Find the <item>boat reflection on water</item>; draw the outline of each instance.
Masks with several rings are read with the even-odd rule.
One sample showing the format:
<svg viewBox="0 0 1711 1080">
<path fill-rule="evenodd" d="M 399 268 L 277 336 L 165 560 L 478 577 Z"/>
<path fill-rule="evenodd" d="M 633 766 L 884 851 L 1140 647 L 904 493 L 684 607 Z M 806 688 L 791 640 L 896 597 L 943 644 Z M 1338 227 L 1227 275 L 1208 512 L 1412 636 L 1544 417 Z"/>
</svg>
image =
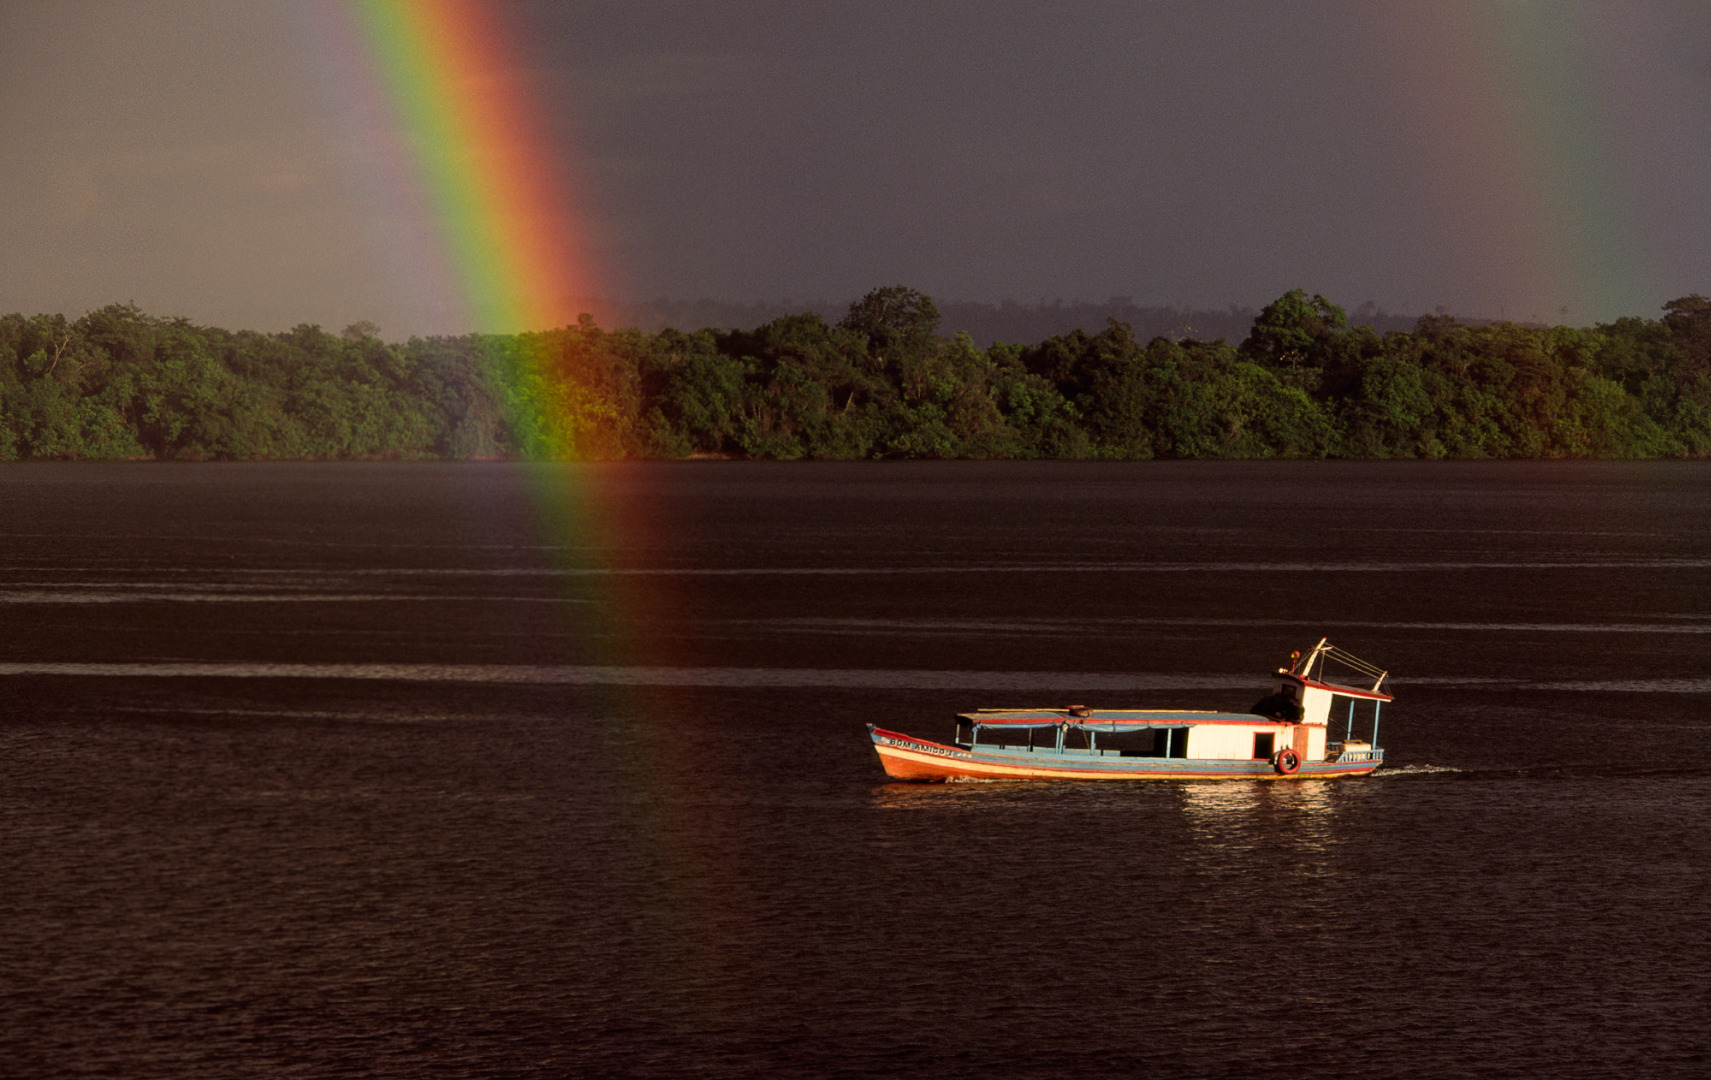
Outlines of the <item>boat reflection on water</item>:
<svg viewBox="0 0 1711 1080">
<path fill-rule="evenodd" d="M 1222 849 L 1223 855 L 1250 849 L 1260 844 L 1276 844 L 1283 837 L 1291 844 L 1318 849 L 1327 847 L 1332 837 L 1335 807 L 1331 785 L 1322 782 L 1281 785 L 1261 783 L 1235 784 L 1202 782 L 1181 785 L 1184 813 L 1199 847 Z"/>
</svg>

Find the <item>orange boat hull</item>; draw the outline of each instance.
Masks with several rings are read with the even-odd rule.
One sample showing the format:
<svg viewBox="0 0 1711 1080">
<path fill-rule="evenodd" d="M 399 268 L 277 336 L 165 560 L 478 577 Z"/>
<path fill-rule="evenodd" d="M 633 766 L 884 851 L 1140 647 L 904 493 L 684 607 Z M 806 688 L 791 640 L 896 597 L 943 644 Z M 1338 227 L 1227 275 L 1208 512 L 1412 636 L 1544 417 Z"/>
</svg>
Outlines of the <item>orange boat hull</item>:
<svg viewBox="0 0 1711 1080">
<path fill-rule="evenodd" d="M 872 731 L 873 743 L 886 774 L 896 781 L 939 782 L 962 779 L 1033 780 L 1237 779 L 1319 779 L 1370 774 L 1380 765 L 1380 760 L 1349 762 L 1315 762 L 1303 764 L 1296 773 L 1281 777 L 1268 762 L 1183 759 L 1068 759 L 1055 754 L 1033 757 L 983 754 L 882 729 Z"/>
</svg>

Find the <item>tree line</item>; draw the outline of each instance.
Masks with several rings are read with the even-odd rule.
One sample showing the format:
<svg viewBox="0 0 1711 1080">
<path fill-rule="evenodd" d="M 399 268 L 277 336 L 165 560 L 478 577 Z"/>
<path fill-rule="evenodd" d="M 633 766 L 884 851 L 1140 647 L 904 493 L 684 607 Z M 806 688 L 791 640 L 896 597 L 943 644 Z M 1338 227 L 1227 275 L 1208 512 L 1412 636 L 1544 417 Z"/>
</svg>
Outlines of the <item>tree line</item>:
<svg viewBox="0 0 1711 1080">
<path fill-rule="evenodd" d="M 1112 318 L 1128 324 L 1143 341 L 1156 337 L 1242 340 L 1247 334 L 1258 309 L 1235 305 L 1214 309 L 1143 303 L 1130 296 L 1113 296 L 1103 302 L 1055 299 L 1029 303 L 1008 299 L 996 302 L 962 301 L 938 302 L 943 327 L 965 331 L 982 347 L 998 342 L 1038 341 L 1083 327 L 1102 327 Z M 751 327 L 789 315 L 814 312 L 834 323 L 844 316 L 848 302 L 782 300 L 741 303 L 709 300 L 687 301 L 657 298 L 623 303 L 594 298 L 582 302 L 601 324 L 634 327 L 649 331 L 680 327 Z M 1349 313 L 1351 320 L 1383 331 L 1412 329 L 1416 317 L 1387 312 L 1370 299 Z"/>
<path fill-rule="evenodd" d="M 896 285 L 871 291 L 834 323 L 818 313 L 786 315 L 747 330 L 602 330 L 592 320 L 546 332 L 383 341 L 368 323 L 334 334 L 309 325 L 274 334 L 203 327 L 114 304 L 72 320 L 56 315 L 0 317 L 0 459 L 614 459 L 712 457 L 775 459 L 936 458 L 1635 458 L 1711 456 L 1711 300 L 1695 295 L 1669 302 L 1660 319 L 1626 318 L 1588 328 L 1465 324 L 1441 314 L 1422 317 L 1409 329 L 1378 332 L 1319 295 L 1293 290 L 1259 311 L 1242 342 L 1161 336 L 1142 342 L 1125 321 L 1026 343 L 977 344 L 965 333 L 941 336 L 939 311 L 930 296 Z"/>
</svg>

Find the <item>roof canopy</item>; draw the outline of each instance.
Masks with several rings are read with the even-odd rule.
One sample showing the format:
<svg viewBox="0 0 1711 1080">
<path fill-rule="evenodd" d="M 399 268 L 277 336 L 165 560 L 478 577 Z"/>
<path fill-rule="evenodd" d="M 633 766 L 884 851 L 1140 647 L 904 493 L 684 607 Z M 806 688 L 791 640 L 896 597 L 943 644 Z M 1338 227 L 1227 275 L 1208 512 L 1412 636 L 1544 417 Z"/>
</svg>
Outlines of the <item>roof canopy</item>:
<svg viewBox="0 0 1711 1080">
<path fill-rule="evenodd" d="M 1305 678 L 1301 675 L 1280 671 L 1280 675 L 1300 683 L 1306 687 L 1328 691 L 1334 695 L 1385 702 L 1394 701 L 1393 697 L 1385 693 Z"/>
<path fill-rule="evenodd" d="M 1376 701 L 1392 701 L 1392 697 L 1379 690 L 1388 672 L 1330 644 L 1326 638 L 1322 638 L 1303 662 L 1293 662 L 1289 669 L 1279 669 L 1278 675 L 1296 680 L 1306 687 L 1322 690 L 1338 695 Z M 1329 681 L 1326 676 L 1328 667 L 1334 663 L 1345 673 L 1373 681 L 1370 688 L 1363 689 Z M 1316 664 L 1318 669 L 1316 677 L 1314 671 Z"/>
<path fill-rule="evenodd" d="M 1239 724 L 1272 725 L 1278 721 L 1251 714 L 1196 711 L 1152 710 L 1088 710 L 1086 715 L 1072 717 L 1066 709 L 1051 710 L 1027 710 L 980 712 L 960 714 L 959 719 L 985 727 L 1038 728 L 1067 725 L 1096 732 L 1110 732 L 1183 727 L 1198 724 Z"/>
</svg>

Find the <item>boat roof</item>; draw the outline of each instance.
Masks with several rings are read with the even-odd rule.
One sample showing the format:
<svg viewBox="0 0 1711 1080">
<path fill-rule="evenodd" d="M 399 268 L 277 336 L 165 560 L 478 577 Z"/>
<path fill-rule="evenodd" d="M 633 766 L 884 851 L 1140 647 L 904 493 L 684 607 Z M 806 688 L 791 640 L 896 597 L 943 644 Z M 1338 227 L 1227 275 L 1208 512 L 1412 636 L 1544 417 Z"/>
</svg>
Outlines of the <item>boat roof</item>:
<svg viewBox="0 0 1711 1080">
<path fill-rule="evenodd" d="M 1072 715 L 1066 708 L 1052 709 L 985 709 L 959 714 L 959 719 L 985 726 L 1026 727 L 1045 727 L 1066 724 L 1110 730 L 1157 728 L 1212 724 L 1278 725 L 1280 721 L 1252 714 L 1187 710 L 1135 710 L 1089 709 L 1079 715 Z"/>
<path fill-rule="evenodd" d="M 1340 684 L 1311 679 L 1280 669 L 1277 675 L 1298 683 L 1305 687 L 1323 690 L 1333 694 L 1366 700 L 1386 702 L 1395 700 L 1392 696 L 1375 690 L 1363 689 Z"/>
<path fill-rule="evenodd" d="M 1388 672 L 1330 644 L 1327 638 L 1322 638 L 1304 660 L 1299 660 L 1299 654 L 1293 654 L 1290 668 L 1279 668 L 1277 673 L 1279 677 L 1295 681 L 1305 687 L 1347 697 L 1384 702 L 1395 700 L 1391 696 L 1379 691 Z M 1334 662 L 1342 671 L 1373 680 L 1371 687 L 1364 689 L 1328 681 L 1324 678 L 1328 667 Z M 1318 669 L 1318 679 L 1313 677 L 1316 664 Z"/>
</svg>

